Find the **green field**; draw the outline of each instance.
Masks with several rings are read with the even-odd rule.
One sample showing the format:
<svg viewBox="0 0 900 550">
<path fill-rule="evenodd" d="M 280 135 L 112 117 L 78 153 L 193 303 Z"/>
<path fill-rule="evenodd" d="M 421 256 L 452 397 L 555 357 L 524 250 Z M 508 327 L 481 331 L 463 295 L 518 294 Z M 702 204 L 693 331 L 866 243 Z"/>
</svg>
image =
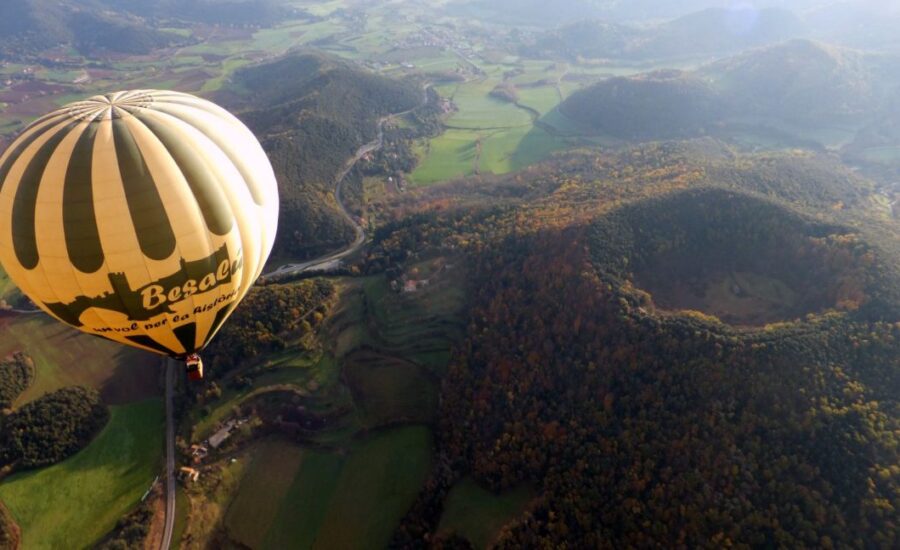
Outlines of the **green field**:
<svg viewBox="0 0 900 550">
<path fill-rule="evenodd" d="M 48 392 L 72 385 L 83 385 L 100 390 L 106 402 L 116 404 L 130 402 L 158 394 L 157 378 L 160 361 L 156 356 L 129 348 L 100 338 L 84 335 L 42 314 L 35 314 L 18 317 L 7 321 L 0 321 L 0 358 L 16 351 L 24 351 L 34 359 L 36 368 L 35 383 L 18 399 L 17 404 L 22 404 Z"/>
<path fill-rule="evenodd" d="M 111 530 L 117 520 L 136 504 L 147 489 L 158 471 L 163 450 L 163 406 L 160 400 L 150 400 L 111 408 L 112 416 L 107 426 L 88 447 L 76 455 L 58 464 L 41 470 L 14 475 L 0 484 L 0 496 L 23 531 L 22 549 L 61 548 L 82 548 L 92 545 Z"/>
<path fill-rule="evenodd" d="M 548 86 L 537 87 L 521 88 L 518 89 L 519 101 L 521 104 L 529 107 L 539 112 L 542 116 L 557 106 L 560 102 L 559 95 L 555 87 Z"/>
<path fill-rule="evenodd" d="M 347 457 L 342 453 L 307 450 L 282 440 L 267 440 L 254 448 L 235 497 L 225 517 L 225 525 L 231 538 L 252 548 L 385 548 L 397 524 L 412 502 L 429 472 L 431 461 L 431 435 L 427 428 L 414 426 L 381 433 L 355 445 Z"/>
<path fill-rule="evenodd" d="M 471 175 L 474 171 L 474 165 L 477 155 L 477 143 L 481 135 L 478 131 L 470 130 L 448 130 L 430 142 L 427 148 L 420 148 L 419 152 L 421 160 L 419 164 L 411 175 L 414 184 L 425 185 Z"/>
<path fill-rule="evenodd" d="M 438 399 L 436 381 L 427 375 L 427 371 L 416 364 L 374 354 L 354 357 L 344 370 L 344 376 L 348 384 L 353 390 L 355 403 L 360 410 L 362 424 L 366 427 L 375 427 L 401 421 L 431 421 L 434 417 L 437 409 Z"/>
<path fill-rule="evenodd" d="M 542 161 L 555 151 L 564 149 L 568 146 L 565 141 L 549 134 L 544 129 L 537 127 L 523 127 L 495 133 L 483 142 L 482 154 L 479 165 L 481 173 L 504 174 L 524 168 L 532 164 Z"/>
<path fill-rule="evenodd" d="M 301 465 L 304 453 L 301 448 L 279 439 L 266 441 L 255 447 L 250 463 L 241 479 L 237 495 L 229 507 L 225 517 L 225 521 L 231 537 L 252 548 L 262 548 L 266 540 L 267 534 L 271 532 L 280 508 L 286 505 L 285 499 L 290 481 L 294 479 Z"/>
<path fill-rule="evenodd" d="M 431 141 L 428 147 L 420 147 L 420 163 L 411 175 L 412 182 L 416 185 L 426 185 L 472 175 L 477 165 L 479 173 L 504 174 L 518 170 L 545 159 L 551 154 L 569 146 L 565 140 L 551 135 L 541 128 L 529 125 L 503 130 L 459 130 L 451 129 Z M 481 150 L 479 156 L 479 142 Z"/>
<path fill-rule="evenodd" d="M 439 533 L 454 532 L 467 539 L 477 548 L 487 548 L 499 533 L 500 529 L 522 512 L 530 499 L 534 497 L 534 491 L 531 487 L 524 485 L 498 495 L 481 488 L 473 479 L 466 478 L 455 485 L 448 494 L 438 529 Z"/>
<path fill-rule="evenodd" d="M 485 129 L 508 128 L 519 126 L 530 126 L 531 118 L 527 113 L 514 105 L 489 96 L 490 91 L 500 82 L 492 80 L 487 80 L 483 82 L 471 82 L 460 85 L 452 99 L 460 110 L 449 118 L 446 123 L 449 127 L 469 129 Z"/>
<path fill-rule="evenodd" d="M 389 431 L 376 436 L 357 447 L 344 464 L 333 493 L 329 496 L 329 506 L 315 539 L 314 547 L 323 549 L 384 548 L 400 520 L 414 500 L 426 478 L 431 466 L 432 448 L 431 433 L 426 427 L 414 426 Z"/>
</svg>

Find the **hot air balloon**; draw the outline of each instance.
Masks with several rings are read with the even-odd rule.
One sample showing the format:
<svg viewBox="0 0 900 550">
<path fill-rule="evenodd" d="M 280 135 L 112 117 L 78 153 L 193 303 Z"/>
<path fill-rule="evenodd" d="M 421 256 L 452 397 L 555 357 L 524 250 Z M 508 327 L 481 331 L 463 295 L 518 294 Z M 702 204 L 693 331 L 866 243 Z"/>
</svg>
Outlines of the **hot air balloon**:
<svg viewBox="0 0 900 550">
<path fill-rule="evenodd" d="M 187 362 L 191 378 L 203 377 L 198 353 L 208 344 L 260 274 L 273 245 L 278 219 L 277 186 L 271 165 L 256 138 L 237 118 L 207 100 L 172 91 L 140 90 L 100 95 L 68 105 L 30 124 L 0 158 L 0 263 L 23 293 L 48 314 L 80 331 Z"/>
</svg>

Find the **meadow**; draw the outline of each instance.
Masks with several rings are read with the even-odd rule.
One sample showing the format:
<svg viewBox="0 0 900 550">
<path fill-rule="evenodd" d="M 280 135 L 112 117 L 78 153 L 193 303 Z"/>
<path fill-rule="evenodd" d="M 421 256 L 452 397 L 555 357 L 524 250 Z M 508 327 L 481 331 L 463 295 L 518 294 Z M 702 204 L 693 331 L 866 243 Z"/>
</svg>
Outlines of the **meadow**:
<svg viewBox="0 0 900 550">
<path fill-rule="evenodd" d="M 534 488 L 524 485 L 511 489 L 501 494 L 495 494 L 483 488 L 470 478 L 466 478 L 456 483 L 450 491 L 444 503 L 444 509 L 438 528 L 438 533 L 447 533 L 454 532 L 467 539 L 477 549 L 488 548 L 504 525 L 523 511 L 529 500 L 535 496 Z"/>
<path fill-rule="evenodd" d="M 232 502 L 225 516 L 225 527 L 232 539 L 253 548 L 383 548 L 387 543 L 395 526 L 414 499 L 430 468 L 431 431 L 424 427 L 406 427 L 381 433 L 354 444 L 348 454 L 305 449 L 281 440 L 267 440 L 254 447 L 250 453 L 249 461 Z"/>
<path fill-rule="evenodd" d="M 112 528 L 118 519 L 136 505 L 153 480 L 159 468 L 163 443 L 163 402 L 154 399 L 111 408 L 110 422 L 89 446 L 74 456 L 56 465 L 36 471 L 17 474 L 0 483 L 0 499 L 6 504 L 23 533 L 22 548 L 32 549 L 55 548 L 82 548 L 94 544 Z"/>
<path fill-rule="evenodd" d="M 104 401 L 110 404 L 127 403 L 159 394 L 158 376 L 160 365 L 159 357 L 148 353 L 128 348 L 103 339 L 82 334 L 50 318 L 42 313 L 0 319 L 3 334 L 0 338 L 0 358 L 16 351 L 23 351 L 31 356 L 35 362 L 36 372 L 35 382 L 17 401 L 17 406 L 32 400 L 44 394 L 67 386 L 80 385 L 94 388 L 100 391 Z"/>
</svg>

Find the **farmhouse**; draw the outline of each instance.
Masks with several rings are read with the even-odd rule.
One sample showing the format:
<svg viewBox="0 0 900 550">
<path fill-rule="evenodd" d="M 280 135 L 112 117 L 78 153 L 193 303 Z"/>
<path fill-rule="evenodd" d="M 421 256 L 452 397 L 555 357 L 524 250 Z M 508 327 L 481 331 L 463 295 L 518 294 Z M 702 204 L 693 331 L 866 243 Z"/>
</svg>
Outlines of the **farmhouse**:
<svg viewBox="0 0 900 550">
<path fill-rule="evenodd" d="M 209 438 L 209 446 L 216 450 L 231 434 L 231 430 L 236 426 L 236 420 L 230 420 L 218 431 Z"/>
<path fill-rule="evenodd" d="M 200 475 L 199 471 L 193 468 L 187 467 L 181 467 L 179 470 L 179 477 L 184 480 L 194 482 L 198 481 Z"/>
</svg>

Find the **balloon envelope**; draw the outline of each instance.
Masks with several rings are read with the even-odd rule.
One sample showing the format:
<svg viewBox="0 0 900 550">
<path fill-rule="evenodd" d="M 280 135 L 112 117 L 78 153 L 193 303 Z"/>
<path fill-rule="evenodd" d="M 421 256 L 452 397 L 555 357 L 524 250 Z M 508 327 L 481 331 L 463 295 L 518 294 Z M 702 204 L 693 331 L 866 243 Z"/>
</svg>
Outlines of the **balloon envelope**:
<svg viewBox="0 0 900 550">
<path fill-rule="evenodd" d="M 24 294 L 50 315 L 82 331 L 161 354 L 178 357 L 203 349 L 258 277 L 274 243 L 278 214 L 277 188 L 271 165 L 257 140 L 243 124 L 225 110 L 205 100 L 186 94 L 166 91 L 138 90 L 104 95 L 73 103 L 37 120 L 22 132 L 0 159 L 0 263 Z"/>
</svg>

